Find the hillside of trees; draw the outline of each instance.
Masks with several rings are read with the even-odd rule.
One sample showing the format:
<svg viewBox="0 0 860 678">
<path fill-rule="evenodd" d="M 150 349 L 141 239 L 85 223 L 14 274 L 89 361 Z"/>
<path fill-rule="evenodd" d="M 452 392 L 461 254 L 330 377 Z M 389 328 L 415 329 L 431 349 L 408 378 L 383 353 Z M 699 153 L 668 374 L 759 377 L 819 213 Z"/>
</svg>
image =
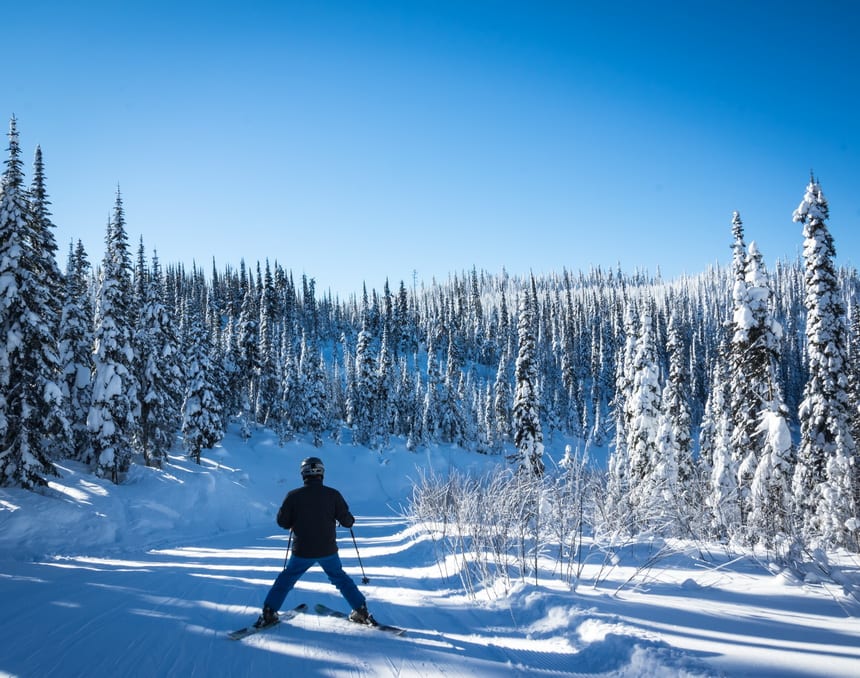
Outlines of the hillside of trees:
<svg viewBox="0 0 860 678">
<path fill-rule="evenodd" d="M 249 437 L 257 426 L 270 427 L 284 442 L 302 434 L 320 443 L 326 437 L 379 450 L 400 436 L 413 451 L 445 442 L 500 458 L 520 476 L 544 476 L 543 441 L 572 439 L 580 449 L 608 446 L 612 455 L 599 474 L 604 519 L 634 531 L 660 527 L 683 535 L 695 517 L 697 534 L 769 545 L 786 538 L 859 550 L 860 463 L 854 441 L 860 439 L 860 316 L 857 312 L 858 272 L 836 268 L 826 202 L 818 181 L 812 177 L 794 217 L 804 246 L 802 261 L 774 263 L 770 269 L 736 212 L 726 220 L 727 265 L 669 282 L 646 274 L 598 269 L 521 277 L 475 270 L 450 275 L 447 280 L 408 289 L 402 281 L 341 299 L 317 295 L 315 281 L 271 261 L 207 271 L 162 263 L 140 243 L 131 250 L 119 189 L 106 230 L 104 251 L 95 261 L 79 242 L 70 245 L 63 271 L 59 265 L 41 151 L 37 149 L 28 185 L 13 117 L 0 196 L 0 485 L 38 489 L 56 473 L 55 462 L 71 458 L 120 484 L 133 462 L 160 468 L 177 444 L 196 460 L 219 441 L 229 421 L 239 421 Z"/>
</svg>

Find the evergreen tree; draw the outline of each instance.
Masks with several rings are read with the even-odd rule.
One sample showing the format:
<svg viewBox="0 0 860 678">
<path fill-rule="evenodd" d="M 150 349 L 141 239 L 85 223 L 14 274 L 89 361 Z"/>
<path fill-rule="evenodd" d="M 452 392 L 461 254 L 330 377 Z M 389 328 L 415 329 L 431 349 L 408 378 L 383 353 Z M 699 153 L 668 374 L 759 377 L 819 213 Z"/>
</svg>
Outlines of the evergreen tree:
<svg viewBox="0 0 860 678">
<path fill-rule="evenodd" d="M 257 376 L 258 390 L 257 394 L 255 418 L 258 423 L 265 425 L 269 423 L 271 411 L 277 408 L 276 402 L 279 398 L 279 388 L 280 384 L 278 364 L 278 357 L 280 345 L 277 318 L 277 298 L 270 267 L 267 261 L 259 308 L 260 315 L 258 341 L 259 370 Z"/>
<path fill-rule="evenodd" d="M 48 325 L 41 315 L 47 310 L 47 287 L 43 276 L 46 264 L 36 243 L 44 237 L 37 232 L 45 223 L 35 223 L 30 213 L 22 174 L 16 119 L 10 121 L 8 156 L 0 184 L 0 336 L 4 337 L 0 351 L 0 485 L 19 486 L 30 489 L 47 483 L 46 476 L 57 475 L 49 456 L 48 443 L 52 441 L 67 443 L 69 439 L 68 423 L 62 411 L 62 392 L 59 383 L 59 362 L 54 346 L 56 328 Z"/>
<path fill-rule="evenodd" d="M 440 417 L 439 407 L 440 374 L 432 332 L 427 333 L 427 381 L 422 400 L 422 412 L 420 432 L 416 437 L 416 444 L 426 444 L 437 440 Z"/>
<path fill-rule="evenodd" d="M 54 229 L 49 208 L 50 204 L 47 191 L 43 157 L 41 149 L 38 145 L 35 152 L 32 183 L 28 194 L 32 238 L 30 244 L 33 249 L 33 258 L 36 273 L 42 281 L 45 291 L 45 304 L 42 310 L 43 321 L 55 332 L 58 326 L 65 289 L 63 276 L 59 269 L 56 258 L 57 247 L 54 235 Z"/>
<path fill-rule="evenodd" d="M 286 331 L 283 331 L 281 342 L 281 377 L 279 417 L 280 440 L 283 444 L 305 428 L 306 424 L 308 406 L 304 373 L 301 367 L 301 355 L 297 356 Z"/>
<path fill-rule="evenodd" d="M 804 245 L 807 358 L 809 374 L 799 412 L 801 436 L 796 469 L 793 481 L 793 493 L 807 537 L 839 545 L 857 545 L 860 521 L 854 499 L 854 468 L 860 462 L 849 426 L 849 406 L 847 388 L 847 352 L 845 314 L 834 264 L 835 250 L 832 236 L 826 224 L 829 215 L 828 204 L 817 181 L 811 178 L 804 197 L 792 218 L 803 225 Z"/>
<path fill-rule="evenodd" d="M 181 420 L 180 413 L 183 396 L 183 367 L 179 343 L 173 318 L 164 303 L 161 274 L 158 258 L 154 254 L 151 274 L 142 281 L 143 295 L 137 345 L 141 351 L 140 358 L 142 367 L 140 380 L 141 390 L 140 422 L 141 440 L 145 462 L 148 466 L 161 467 L 166 460 Z"/>
<path fill-rule="evenodd" d="M 248 283 L 244 292 L 236 330 L 237 338 L 237 372 L 244 381 L 242 392 L 242 405 L 244 424 L 245 428 L 249 426 L 252 413 L 256 413 L 257 376 L 260 366 L 258 325 L 259 319 L 259 313 L 257 309 L 256 296 L 253 284 Z"/>
<path fill-rule="evenodd" d="M 730 393 L 730 407 L 733 419 L 730 443 L 732 467 L 738 471 L 737 488 L 741 519 L 745 523 L 750 503 L 750 485 L 758 458 L 754 442 L 758 425 L 758 415 L 761 408 L 760 389 L 753 379 L 753 371 L 760 371 L 760 363 L 766 352 L 760 340 L 762 316 L 754 318 L 751 308 L 751 295 L 746 274 L 749 259 L 746 254 L 740 217 L 735 211 L 733 217 L 733 231 L 735 237 L 733 265 L 734 281 L 732 291 L 733 307 L 729 381 Z"/>
<path fill-rule="evenodd" d="M 377 363 L 376 394 L 375 398 L 377 409 L 375 416 L 376 423 L 374 436 L 382 447 L 388 447 L 395 419 L 394 413 L 396 389 L 396 378 L 393 361 L 393 354 L 391 349 L 387 324 L 383 324 L 383 331 Z"/>
<path fill-rule="evenodd" d="M 438 427 L 441 441 L 463 446 L 466 441 L 466 422 L 463 410 L 463 397 L 460 391 L 461 375 L 461 358 L 459 349 L 453 332 L 449 332 L 445 377 L 441 389 L 442 399 L 439 410 L 440 417 Z"/>
<path fill-rule="evenodd" d="M 353 428 L 353 440 L 355 444 L 369 446 L 374 445 L 373 434 L 375 429 L 376 393 L 377 378 L 371 344 L 371 333 L 366 329 L 362 329 L 358 336 L 355 360 L 355 386 L 353 411 L 354 415 Z"/>
<path fill-rule="evenodd" d="M 701 448 L 705 459 L 710 461 L 710 469 L 704 468 L 704 472 L 710 471 L 708 479 L 708 494 L 705 502 L 710 510 L 710 530 L 712 535 L 720 539 L 725 539 L 735 534 L 741 522 L 737 482 L 737 466 L 732 457 L 731 446 L 732 419 L 730 406 L 729 365 L 729 350 L 727 342 L 723 342 L 713 369 L 711 381 L 711 390 L 706 408 L 707 415 L 702 425 Z"/>
<path fill-rule="evenodd" d="M 646 307 L 640 325 L 632 365 L 632 372 L 628 377 L 631 385 L 627 411 L 629 419 L 626 446 L 629 457 L 629 484 L 631 505 L 640 512 L 640 518 L 647 519 L 653 505 L 647 481 L 656 467 L 661 395 L 660 376 L 655 343 L 652 312 Z"/>
<path fill-rule="evenodd" d="M 213 367 L 210 357 L 209 335 L 203 321 L 201 310 L 195 302 L 189 299 L 186 303 L 184 317 L 187 324 L 186 384 L 182 412 L 182 422 L 181 427 L 184 446 L 190 457 L 199 464 L 201 460 L 202 449 L 210 449 L 222 439 L 224 431 L 221 406 L 216 395 L 216 388 L 213 381 Z"/>
<path fill-rule="evenodd" d="M 328 410 L 327 404 L 328 398 L 324 358 L 316 343 L 308 340 L 303 332 L 301 347 L 300 364 L 300 370 L 305 387 L 306 415 L 306 425 L 308 430 L 313 436 L 313 443 L 316 448 L 323 445 L 322 434 L 329 425 Z"/>
<path fill-rule="evenodd" d="M 508 364 L 509 360 L 507 355 L 503 353 L 499 361 L 493 388 L 493 437 L 502 446 L 511 439 L 511 411 L 512 399 Z"/>
<path fill-rule="evenodd" d="M 673 533 L 677 533 L 678 528 L 687 524 L 687 512 L 691 508 L 693 471 L 692 464 L 691 426 L 686 390 L 687 380 L 683 342 L 677 317 L 674 312 L 670 319 L 667 346 L 669 357 L 669 373 L 662 394 L 654 469 L 648 478 L 649 500 L 657 507 L 664 504 L 678 510 L 672 518 L 675 522 Z"/>
<path fill-rule="evenodd" d="M 743 425 L 737 418 L 737 426 L 745 425 L 750 431 L 749 445 L 737 471 L 742 520 L 748 523 L 748 539 L 753 542 L 766 534 L 772 536 L 786 528 L 787 504 L 789 498 L 787 480 L 792 469 L 793 453 L 777 366 L 780 358 L 780 342 L 782 327 L 773 317 L 774 300 L 770 282 L 759 250 L 755 242 L 751 241 L 745 267 L 746 305 L 735 311 L 735 332 L 746 349 L 739 362 L 748 400 L 744 407 L 752 421 Z"/>
<path fill-rule="evenodd" d="M 90 264 L 80 239 L 74 248 L 70 247 L 66 277 L 66 288 L 60 326 L 59 351 L 63 377 L 62 381 L 72 439 L 72 457 L 86 464 L 94 464 L 90 432 L 87 427 L 87 417 L 92 400 L 93 342 L 93 309 L 89 288 Z"/>
<path fill-rule="evenodd" d="M 36 147 L 33 179 L 28 195 L 28 207 L 27 232 L 24 243 L 24 261 L 33 285 L 19 289 L 32 309 L 38 309 L 39 321 L 32 321 L 30 331 L 32 358 L 36 371 L 35 386 L 42 390 L 42 397 L 37 398 L 38 410 L 35 416 L 42 424 L 42 444 L 45 451 L 53 457 L 68 457 L 72 450 L 72 439 L 62 389 L 62 374 L 58 350 L 59 321 L 64 289 L 64 280 L 55 259 L 57 248 L 53 232 L 55 227 L 51 220 L 41 148 Z"/>
<path fill-rule="evenodd" d="M 759 434 L 761 440 L 758 463 L 750 487 L 750 509 L 748 519 L 748 531 L 752 539 L 760 542 L 767 548 L 773 547 L 779 535 L 787 535 L 791 527 L 791 481 L 794 468 L 794 455 L 787 408 L 779 402 L 780 398 L 774 398 L 762 413 Z"/>
<path fill-rule="evenodd" d="M 106 249 L 100 272 L 95 311 L 93 366 L 93 394 L 87 421 L 88 428 L 92 435 L 97 474 L 118 483 L 121 476 L 129 467 L 133 451 L 132 443 L 137 433 L 136 410 L 139 406 L 137 384 L 133 372 L 132 328 L 130 310 L 131 281 L 121 197 L 118 191 L 113 217 L 107 225 Z"/>
<path fill-rule="evenodd" d="M 535 311 L 536 299 L 526 290 L 521 298 L 518 323 L 518 350 L 515 375 L 515 392 L 512 415 L 513 419 L 514 440 L 518 453 L 518 463 L 520 471 L 540 477 L 544 472 L 543 451 L 543 433 L 540 418 L 540 406 L 538 390 L 537 341 L 535 331 Z M 532 278 L 532 289 L 534 292 L 534 279 Z"/>
</svg>

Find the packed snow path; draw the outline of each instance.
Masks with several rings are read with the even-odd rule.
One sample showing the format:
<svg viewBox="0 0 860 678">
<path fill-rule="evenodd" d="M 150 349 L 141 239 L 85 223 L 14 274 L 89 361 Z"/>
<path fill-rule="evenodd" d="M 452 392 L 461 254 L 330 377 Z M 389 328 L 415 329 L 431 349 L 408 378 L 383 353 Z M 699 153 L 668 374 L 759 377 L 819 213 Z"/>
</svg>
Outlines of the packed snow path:
<svg viewBox="0 0 860 678">
<path fill-rule="evenodd" d="M 450 584 L 434 561 L 431 542 L 417 538 L 401 519 L 361 517 L 356 527 L 360 553 L 370 583 L 362 587 L 377 618 L 409 629 L 402 638 L 310 613 L 236 643 L 225 635 L 256 617 L 259 602 L 283 564 L 287 535 L 230 533 L 195 545 L 153 549 L 139 554 L 108 557 L 65 556 L 36 563 L 4 563 L 0 586 L 5 611 L 0 626 L 3 648 L 0 669 L 16 676 L 241 676 L 264 675 L 338 676 L 444 676 L 709 675 L 706 659 L 752 644 L 762 660 L 755 675 L 816 675 L 790 668 L 790 654 L 817 653 L 821 675 L 848 676 L 860 663 L 860 652 L 849 630 L 842 639 L 831 629 L 815 629 L 813 614 L 780 627 L 769 609 L 747 619 L 712 616 L 706 604 L 676 609 L 668 598 L 651 607 L 613 598 L 569 600 L 579 611 L 558 606 L 561 598 L 532 591 L 515 597 L 518 610 L 505 605 L 471 606 Z M 313 568 L 288 597 L 285 609 L 301 602 L 321 602 L 344 610 L 345 604 L 319 568 Z M 680 637 L 697 634 L 711 645 L 712 652 L 681 652 L 658 639 L 660 631 Z M 341 541 L 341 555 L 348 571 L 361 577 L 348 531 Z M 579 633 L 570 635 L 570 621 L 592 602 L 600 608 L 579 619 Z M 636 615 L 652 617 L 640 620 L 647 632 L 633 633 L 629 623 Z M 721 595 L 716 605 L 730 616 L 731 599 Z M 731 660 L 717 663 L 732 676 Z M 776 638 L 792 627 L 792 638 Z"/>
<path fill-rule="evenodd" d="M 233 434 L 199 466 L 177 455 L 163 472 L 136 466 L 120 487 L 95 477 L 80 465 L 68 463 L 44 494 L 0 487 L 0 677 L 241 676 L 601 676 L 617 678 L 720 675 L 783 678 L 856 678 L 860 673 L 860 570 L 853 555 L 834 569 L 835 578 L 797 580 L 788 572 L 768 571 L 761 562 L 715 551 L 707 562 L 685 553 L 671 555 L 640 576 L 641 544 L 620 553 L 610 572 L 597 576 L 601 563 L 588 564 L 575 591 L 546 572 L 539 582 L 519 583 L 506 595 L 476 603 L 464 595 L 456 563 L 437 560 L 433 542 L 397 515 L 409 494 L 417 463 L 444 469 L 498 463 L 494 459 L 453 449 L 417 455 L 400 448 L 381 454 L 333 444 L 317 452 L 327 460 L 327 482 L 343 490 L 357 517 L 355 534 L 369 584 L 361 586 L 377 619 L 408 629 L 402 638 L 310 613 L 238 642 L 227 639 L 227 632 L 252 622 L 272 581 L 283 566 L 288 534 L 274 526 L 274 516 L 285 491 L 297 484 L 298 461 L 310 446 L 298 443 L 282 448 L 266 434 L 245 442 Z M 285 607 L 319 602 L 344 611 L 347 606 L 319 568 L 311 569 L 287 599 Z M 348 572 L 359 582 L 362 574 L 348 530 L 339 530 L 341 557 Z"/>
<path fill-rule="evenodd" d="M 398 566 L 397 554 L 409 550 L 427 550 L 427 543 L 413 540 L 401 519 L 361 519 L 359 546 L 369 583 L 362 587 L 377 618 L 408 628 L 408 637 L 399 638 L 337 620 L 306 614 L 240 642 L 228 641 L 226 632 L 252 621 L 271 581 L 283 565 L 287 535 L 228 535 L 197 546 L 156 549 L 135 556 L 101 557 L 63 557 L 41 563 L 7 563 L 0 579 L 0 595 L 6 601 L 1 629 L 4 649 L 0 667 L 14 675 L 169 676 L 319 675 L 508 676 L 517 671 L 547 675 L 571 675 L 571 648 L 557 640 L 526 642 L 514 628 L 510 613 L 466 607 L 446 588 L 432 562 L 427 568 Z M 343 610 L 346 605 L 319 568 L 313 568 L 287 598 L 286 608 L 302 602 L 320 602 Z M 340 544 L 346 569 L 360 578 L 355 552 L 347 533 L 347 543 Z"/>
</svg>

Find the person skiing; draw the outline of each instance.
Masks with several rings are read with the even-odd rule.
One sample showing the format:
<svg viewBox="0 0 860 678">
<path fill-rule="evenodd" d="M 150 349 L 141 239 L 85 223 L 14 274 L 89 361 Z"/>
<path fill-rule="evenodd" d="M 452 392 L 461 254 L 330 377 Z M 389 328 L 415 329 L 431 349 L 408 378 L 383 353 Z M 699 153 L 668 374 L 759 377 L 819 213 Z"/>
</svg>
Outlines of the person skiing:
<svg viewBox="0 0 860 678">
<path fill-rule="evenodd" d="M 304 485 L 292 490 L 286 496 L 277 514 L 277 525 L 292 532 L 292 551 L 286 568 L 278 575 L 264 601 L 262 613 L 253 626 L 258 627 L 271 625 L 278 620 L 278 612 L 288 594 L 303 574 L 314 564 L 320 565 L 333 585 L 336 586 L 351 608 L 349 619 L 358 623 L 373 624 L 374 620 L 367 610 L 366 599 L 349 575 L 344 572 L 338 553 L 336 538 L 336 522 L 349 529 L 356 522 L 339 490 L 323 485 L 325 469 L 323 462 L 318 457 L 308 457 L 301 462 L 300 470 Z"/>
</svg>

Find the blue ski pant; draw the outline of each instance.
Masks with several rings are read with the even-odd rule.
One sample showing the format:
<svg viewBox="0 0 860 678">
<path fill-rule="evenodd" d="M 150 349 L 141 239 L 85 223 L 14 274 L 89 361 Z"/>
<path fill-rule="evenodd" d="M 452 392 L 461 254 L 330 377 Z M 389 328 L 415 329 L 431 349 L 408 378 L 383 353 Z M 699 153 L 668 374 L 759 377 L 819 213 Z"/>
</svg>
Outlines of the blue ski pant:
<svg viewBox="0 0 860 678">
<path fill-rule="evenodd" d="M 277 611 L 281 608 L 287 595 L 293 588 L 302 575 L 312 566 L 318 563 L 323 569 L 331 583 L 337 587 L 352 609 L 356 609 L 366 604 L 366 599 L 349 575 L 344 572 L 338 553 L 319 558 L 304 558 L 291 555 L 286 568 L 277 576 L 263 604 Z"/>
</svg>

